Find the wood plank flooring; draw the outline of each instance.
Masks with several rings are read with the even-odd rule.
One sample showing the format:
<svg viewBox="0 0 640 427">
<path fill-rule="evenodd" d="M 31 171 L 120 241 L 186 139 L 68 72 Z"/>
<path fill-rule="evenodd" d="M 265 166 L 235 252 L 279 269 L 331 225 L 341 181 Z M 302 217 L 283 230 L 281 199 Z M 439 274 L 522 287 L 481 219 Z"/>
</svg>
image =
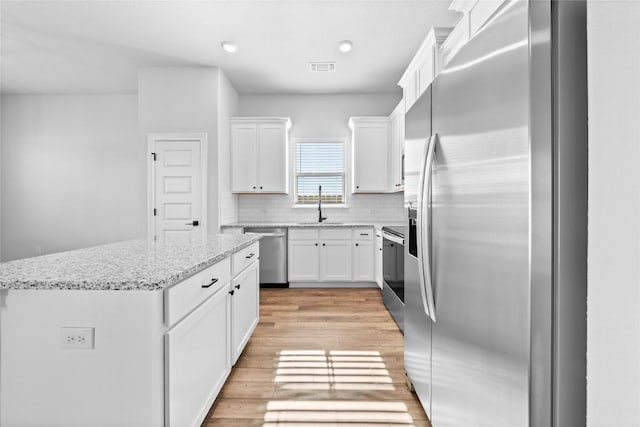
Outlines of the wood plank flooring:
<svg viewBox="0 0 640 427">
<path fill-rule="evenodd" d="M 202 427 L 235 427 L 239 426 L 282 427 L 369 427 L 432 427 L 416 396 L 409 391 L 405 383 L 403 363 L 403 336 L 382 303 L 380 292 L 376 289 L 262 289 L 260 293 L 260 323 L 222 390 Z"/>
</svg>

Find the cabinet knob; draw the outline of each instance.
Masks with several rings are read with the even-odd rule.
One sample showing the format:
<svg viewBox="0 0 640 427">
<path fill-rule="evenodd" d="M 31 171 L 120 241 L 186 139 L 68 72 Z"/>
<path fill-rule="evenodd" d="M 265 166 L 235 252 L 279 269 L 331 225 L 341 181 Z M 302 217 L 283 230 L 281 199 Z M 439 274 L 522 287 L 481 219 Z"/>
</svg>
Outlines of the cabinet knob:
<svg viewBox="0 0 640 427">
<path fill-rule="evenodd" d="M 239 290 L 241 287 L 241 286 L 242 285 L 238 284 L 234 286 L 236 287 L 235 288 Z"/>
<path fill-rule="evenodd" d="M 228 293 L 233 296 L 235 292 L 233 291 L 235 290 L 230 290 Z"/>
<path fill-rule="evenodd" d="M 355 246 L 359 246 L 358 242 L 357 244 L 356 242 Z"/>
<path fill-rule="evenodd" d="M 263 187 L 261 186 L 258 188 L 263 189 Z"/>
<path fill-rule="evenodd" d="M 356 186 L 356 189 L 359 189 L 359 186 Z"/>
<path fill-rule="evenodd" d="M 256 186 L 251 187 L 254 189 L 256 189 Z"/>
<path fill-rule="evenodd" d="M 380 248 L 379 247 L 379 251 L 382 251 L 384 249 Z"/>
<path fill-rule="evenodd" d="M 315 246 L 318 246 L 318 243 L 315 243 Z"/>
<path fill-rule="evenodd" d="M 322 246 L 326 246 L 324 242 L 322 245 Z"/>
</svg>

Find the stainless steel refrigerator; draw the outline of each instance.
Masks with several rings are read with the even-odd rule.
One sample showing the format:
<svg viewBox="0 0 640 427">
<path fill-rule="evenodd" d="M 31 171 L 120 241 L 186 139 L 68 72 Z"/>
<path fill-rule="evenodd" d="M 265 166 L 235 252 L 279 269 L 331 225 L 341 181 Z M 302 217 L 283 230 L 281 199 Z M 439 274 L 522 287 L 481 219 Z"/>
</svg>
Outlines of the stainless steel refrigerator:
<svg viewBox="0 0 640 427">
<path fill-rule="evenodd" d="M 584 1 L 517 0 L 505 3 L 455 56 L 405 116 L 405 204 L 409 236 L 405 251 L 405 368 L 434 427 L 486 426 L 499 427 L 536 426 L 577 427 L 586 423 L 586 245 L 587 218 L 586 7 Z"/>
</svg>

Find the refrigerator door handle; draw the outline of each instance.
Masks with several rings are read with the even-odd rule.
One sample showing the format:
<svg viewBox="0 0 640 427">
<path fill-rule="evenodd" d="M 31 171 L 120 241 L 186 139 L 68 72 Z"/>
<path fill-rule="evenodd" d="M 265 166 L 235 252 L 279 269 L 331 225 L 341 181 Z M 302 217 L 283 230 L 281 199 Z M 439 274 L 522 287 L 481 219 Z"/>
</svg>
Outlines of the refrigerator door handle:
<svg viewBox="0 0 640 427">
<path fill-rule="evenodd" d="M 430 138 L 428 142 L 426 155 L 422 165 L 419 182 L 418 201 L 417 236 L 418 262 L 421 296 L 422 294 L 423 306 L 426 313 L 435 323 L 436 319 L 432 280 L 430 244 L 431 240 L 430 230 L 431 218 L 431 212 L 430 208 L 432 175 L 434 152 L 437 140 L 437 134 L 433 134 Z"/>
</svg>

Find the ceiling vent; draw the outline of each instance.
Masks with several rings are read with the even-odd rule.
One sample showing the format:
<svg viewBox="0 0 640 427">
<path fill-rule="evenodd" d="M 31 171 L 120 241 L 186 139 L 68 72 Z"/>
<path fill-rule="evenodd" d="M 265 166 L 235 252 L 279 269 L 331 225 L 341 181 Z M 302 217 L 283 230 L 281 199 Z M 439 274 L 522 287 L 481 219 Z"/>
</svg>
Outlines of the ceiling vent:
<svg viewBox="0 0 640 427">
<path fill-rule="evenodd" d="M 309 62 L 310 70 L 312 72 L 334 72 L 336 63 L 334 62 Z"/>
</svg>

